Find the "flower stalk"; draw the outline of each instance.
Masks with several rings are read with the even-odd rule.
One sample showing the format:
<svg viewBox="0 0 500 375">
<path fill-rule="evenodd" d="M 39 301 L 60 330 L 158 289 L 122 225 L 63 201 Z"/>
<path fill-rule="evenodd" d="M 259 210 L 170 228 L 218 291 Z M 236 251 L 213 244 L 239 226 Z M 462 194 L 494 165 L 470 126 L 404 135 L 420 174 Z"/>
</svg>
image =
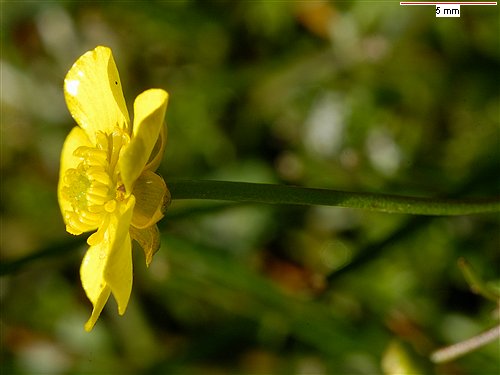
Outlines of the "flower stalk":
<svg viewBox="0 0 500 375">
<path fill-rule="evenodd" d="M 178 199 L 204 199 L 275 204 L 312 205 L 336 206 L 390 213 L 418 215 L 446 216 L 451 215 L 466 215 L 493 212 L 500 212 L 500 197 L 476 200 L 449 200 L 434 198 L 427 198 L 380 194 L 353 192 L 282 185 L 206 180 L 178 180 L 169 182 L 168 186 L 173 200 Z"/>
</svg>

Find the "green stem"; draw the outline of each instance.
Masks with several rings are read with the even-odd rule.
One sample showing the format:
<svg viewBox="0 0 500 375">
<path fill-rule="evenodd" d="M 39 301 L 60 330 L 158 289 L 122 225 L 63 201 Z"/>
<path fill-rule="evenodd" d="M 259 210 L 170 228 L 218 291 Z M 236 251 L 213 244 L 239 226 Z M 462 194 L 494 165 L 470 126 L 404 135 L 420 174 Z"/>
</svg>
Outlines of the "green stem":
<svg viewBox="0 0 500 375">
<path fill-rule="evenodd" d="M 70 237 L 48 245 L 26 256 L 10 261 L 5 261 L 0 263 L 0 277 L 20 270 L 28 264 L 30 264 L 40 259 L 53 257 L 54 258 L 60 258 L 65 255 L 71 253 L 71 252 L 67 250 L 74 249 L 81 245 L 85 244 L 86 239 L 88 235 L 81 237 Z"/>
<path fill-rule="evenodd" d="M 500 212 L 500 197 L 477 200 L 450 200 L 367 193 L 352 192 L 281 185 L 221 181 L 193 180 L 185 180 L 181 181 L 172 181 L 168 185 L 173 199 L 204 199 L 274 204 L 319 205 L 345 207 L 390 213 L 421 215 L 463 215 L 492 212 Z"/>
<path fill-rule="evenodd" d="M 476 273 L 469 264 L 463 257 L 458 260 L 459 269 L 460 268 L 464 276 L 472 291 L 494 302 L 500 302 L 500 294 L 494 289 L 488 286 Z"/>
</svg>

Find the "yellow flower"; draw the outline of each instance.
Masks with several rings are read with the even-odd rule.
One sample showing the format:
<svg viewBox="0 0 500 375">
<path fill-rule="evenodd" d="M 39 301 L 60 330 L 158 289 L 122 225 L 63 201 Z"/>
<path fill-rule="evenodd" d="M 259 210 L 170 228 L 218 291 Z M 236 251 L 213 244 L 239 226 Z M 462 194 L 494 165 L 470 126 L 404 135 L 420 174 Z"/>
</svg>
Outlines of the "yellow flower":
<svg viewBox="0 0 500 375">
<path fill-rule="evenodd" d="M 97 230 L 86 240 L 90 246 L 83 259 L 80 270 L 82 285 L 93 306 L 93 312 L 85 327 L 88 332 L 92 329 L 111 293 L 117 302 L 120 316 L 125 312 L 132 288 L 132 268 L 131 239 L 136 240 L 145 252 L 147 266 L 151 262 L 153 254 L 159 249 L 159 233 L 156 223 L 163 217 L 163 213 L 170 200 L 170 194 L 162 178 L 154 173 L 162 158 L 166 139 L 166 130 L 163 124 L 168 98 L 168 93 L 160 89 L 151 89 L 139 94 L 134 103 L 134 118 L 131 124 L 123 95 L 118 72 L 110 49 L 100 46 L 80 56 L 66 76 L 64 83 L 64 94 L 69 111 L 79 126 L 74 127 L 66 139 L 62 150 L 58 192 L 59 203 L 67 231 L 75 235 Z"/>
</svg>

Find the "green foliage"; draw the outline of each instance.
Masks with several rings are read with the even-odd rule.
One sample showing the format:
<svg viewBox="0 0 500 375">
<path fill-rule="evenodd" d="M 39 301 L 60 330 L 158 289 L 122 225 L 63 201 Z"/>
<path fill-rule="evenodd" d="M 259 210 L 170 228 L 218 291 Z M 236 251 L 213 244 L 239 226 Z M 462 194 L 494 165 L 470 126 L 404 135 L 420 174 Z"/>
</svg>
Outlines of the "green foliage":
<svg viewBox="0 0 500 375">
<path fill-rule="evenodd" d="M 121 318 L 112 302 L 91 334 L 82 331 L 90 306 L 81 288 L 78 271 L 84 247 L 65 232 L 57 205 L 58 158 L 64 138 L 74 124 L 65 107 L 61 82 L 76 57 L 100 44 L 112 47 L 129 104 L 144 88 L 161 87 L 170 93 L 167 121 L 169 129 L 166 154 L 159 171 L 168 182 L 174 179 L 211 179 L 282 184 L 365 192 L 452 198 L 485 198 L 500 195 L 499 40 L 499 7 L 462 6 L 460 18 L 435 18 L 433 7 L 401 7 L 398 2 L 152 1 L 144 2 L 2 2 L 1 245 L 1 372 L 23 374 L 146 373 L 212 374 L 255 373 L 373 374 L 387 371 L 392 359 L 405 368 L 432 373 L 499 373 L 498 346 L 495 342 L 448 364 L 435 365 L 428 359 L 434 350 L 478 334 L 497 324 L 493 303 L 471 292 L 456 263 L 463 256 L 482 280 L 499 284 L 498 214 L 445 217 L 412 217 L 339 208 L 280 206 L 175 200 L 161 224 L 162 247 L 147 270 L 141 252 L 134 253 L 134 287 L 128 312 Z"/>
</svg>

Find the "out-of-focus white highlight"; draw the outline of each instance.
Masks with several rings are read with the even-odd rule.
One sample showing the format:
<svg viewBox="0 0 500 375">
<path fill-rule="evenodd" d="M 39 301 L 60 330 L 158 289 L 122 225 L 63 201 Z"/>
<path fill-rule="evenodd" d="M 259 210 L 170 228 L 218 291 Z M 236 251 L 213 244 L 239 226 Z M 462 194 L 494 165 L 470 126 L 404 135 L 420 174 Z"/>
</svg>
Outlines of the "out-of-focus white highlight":
<svg viewBox="0 0 500 375">
<path fill-rule="evenodd" d="M 335 94 L 331 92 L 327 92 L 314 103 L 311 111 L 305 123 L 304 144 L 308 151 L 319 156 L 327 158 L 335 156 L 339 152 L 342 145 L 344 128 L 345 128 L 345 108 L 339 97 Z"/>
<path fill-rule="evenodd" d="M 366 141 L 366 152 L 374 168 L 375 168 L 380 172 L 386 175 L 392 175 L 397 171 L 401 163 L 401 151 L 400 149 L 390 134 L 385 130 L 378 127 L 370 132 Z"/>
</svg>

